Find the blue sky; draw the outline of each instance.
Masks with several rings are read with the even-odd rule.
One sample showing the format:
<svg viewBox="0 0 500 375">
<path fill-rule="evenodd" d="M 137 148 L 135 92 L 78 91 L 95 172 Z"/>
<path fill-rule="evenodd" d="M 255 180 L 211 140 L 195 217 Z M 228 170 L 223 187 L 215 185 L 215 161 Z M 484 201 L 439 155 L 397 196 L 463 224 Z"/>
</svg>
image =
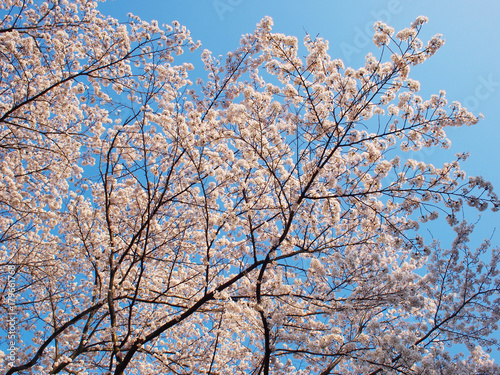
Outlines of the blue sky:
<svg viewBox="0 0 500 375">
<path fill-rule="evenodd" d="M 300 41 L 306 32 L 313 36 L 318 35 L 330 41 L 330 54 L 335 58 L 342 58 L 347 66 L 357 67 L 363 64 L 364 55 L 378 50 L 371 41 L 373 23 L 378 20 L 384 21 L 398 30 L 408 26 L 418 15 L 429 16 L 429 23 L 424 26 L 421 38 L 425 42 L 436 33 L 442 33 L 447 41 L 443 48 L 423 65 L 414 69 L 410 75 L 421 82 L 421 96 L 426 97 L 445 89 L 449 101 L 458 100 L 476 114 L 482 113 L 486 118 L 474 127 L 452 129 L 447 132 L 452 142 L 452 148 L 448 150 L 425 151 L 410 157 L 438 165 L 453 159 L 455 152 L 471 151 L 471 158 L 462 166 L 468 175 L 482 175 L 494 185 L 496 192 L 500 193 L 500 162 L 499 158 L 500 130 L 500 33 L 498 27 L 498 16 L 500 12 L 500 0 L 469 1 L 461 0 L 385 0 L 381 1 L 295 0 L 186 0 L 182 1 L 166 0 L 109 0 L 100 6 L 101 11 L 124 21 L 129 11 L 148 21 L 155 19 L 161 24 L 176 20 L 187 27 L 195 40 L 201 40 L 202 46 L 217 55 L 236 49 L 241 35 L 253 31 L 256 23 L 265 16 L 271 16 L 274 20 L 274 31 L 297 36 Z M 493 214 L 488 212 L 483 214 L 475 235 L 477 241 L 490 237 L 500 220 L 500 213 Z M 500 226 L 493 238 L 493 244 L 500 245 Z M 199 60 L 199 52 L 188 58 L 196 65 Z M 435 229 L 434 236 L 441 237 L 441 229 Z M 499 360 L 500 354 L 495 352 L 494 357 Z M 478 216 L 472 216 L 470 221 L 475 221 Z"/>
<path fill-rule="evenodd" d="M 484 0 L 475 2 L 462 0 L 385 0 L 381 1 L 291 0 L 189 0 L 182 1 L 165 0 L 109 0 L 100 6 L 101 11 L 124 21 L 129 11 L 148 21 L 155 19 L 161 24 L 176 20 L 190 29 L 193 39 L 202 41 L 202 49 L 207 48 L 217 55 L 236 49 L 241 35 L 253 31 L 257 22 L 267 15 L 274 19 L 274 31 L 297 36 L 301 40 L 306 32 L 313 36 L 318 35 L 330 41 L 330 53 L 333 57 L 343 59 L 346 66 L 358 67 L 363 64 L 364 55 L 371 51 L 375 52 L 376 48 L 371 41 L 373 23 L 378 20 L 384 21 L 398 30 L 408 26 L 418 15 L 429 16 L 429 23 L 425 25 L 421 37 L 425 41 L 436 33 L 442 33 L 447 41 L 443 48 L 424 64 L 414 69 L 410 76 L 421 81 L 421 96 L 426 97 L 445 89 L 449 101 L 458 100 L 476 114 L 483 113 L 486 118 L 474 127 L 454 129 L 448 131 L 453 147 L 449 150 L 426 150 L 411 157 L 438 165 L 452 159 L 457 152 L 471 151 L 471 158 L 462 166 L 469 175 L 482 175 L 500 191 L 500 166 L 498 155 L 500 140 L 500 36 L 497 17 L 500 13 L 500 3 L 496 0 Z M 477 239 L 489 237 L 500 220 L 500 214 L 483 214 Z M 199 59 L 199 53 L 186 57 L 195 64 Z M 500 245 L 500 229 L 493 242 Z"/>
<path fill-rule="evenodd" d="M 442 89 L 446 90 L 449 100 L 458 100 L 476 114 L 483 113 L 486 118 L 477 125 L 469 128 L 451 129 L 448 133 L 452 141 L 452 149 L 445 153 L 435 151 L 417 156 L 427 162 L 439 163 L 448 160 L 455 152 L 470 151 L 471 157 L 464 166 L 469 175 L 482 175 L 500 190 L 500 169 L 497 147 L 500 142 L 500 34 L 497 23 L 500 12 L 500 2 L 493 0 L 476 2 L 461 0 L 402 0 L 362 1 L 312 0 L 308 1 L 290 0 L 189 0 L 182 1 L 165 0 L 109 0 L 100 6 L 101 11 L 124 21 L 129 11 L 146 20 L 156 19 L 161 24 L 176 20 L 187 27 L 195 40 L 201 40 L 203 48 L 207 48 L 217 55 L 236 49 L 241 35 L 253 31 L 257 22 L 268 14 L 274 19 L 274 31 L 297 36 L 300 40 L 307 33 L 320 36 L 330 41 L 330 52 L 333 57 L 343 59 L 347 66 L 360 67 L 367 52 L 377 51 L 371 40 L 372 25 L 377 20 L 382 20 L 397 30 L 408 26 L 419 15 L 429 16 L 429 23 L 424 26 L 422 37 L 424 41 L 437 33 L 444 34 L 446 45 L 432 59 L 412 71 L 412 77 L 421 81 L 421 95 L 425 97 Z M 188 58 L 196 63 L 198 54 Z M 495 215 L 494 221 L 499 222 L 500 215 Z"/>
</svg>

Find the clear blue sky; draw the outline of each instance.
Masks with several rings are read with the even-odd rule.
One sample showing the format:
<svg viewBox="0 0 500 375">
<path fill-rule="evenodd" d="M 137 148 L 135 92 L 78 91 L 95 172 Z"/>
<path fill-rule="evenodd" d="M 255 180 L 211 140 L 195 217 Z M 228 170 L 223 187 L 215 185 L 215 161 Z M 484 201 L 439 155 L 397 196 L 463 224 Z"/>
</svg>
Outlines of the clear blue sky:
<svg viewBox="0 0 500 375">
<path fill-rule="evenodd" d="M 423 40 L 437 33 L 444 34 L 446 45 L 431 59 L 413 71 L 413 78 L 420 79 L 422 97 L 445 89 L 450 100 L 459 100 L 476 114 L 482 112 L 486 118 L 474 127 L 455 129 L 449 132 L 453 147 L 448 155 L 463 151 L 470 151 L 472 156 L 464 167 L 469 175 L 482 175 L 488 180 L 492 181 L 500 193 L 500 168 L 498 148 L 500 141 L 500 34 L 497 18 L 500 14 L 500 2 L 496 0 L 483 0 L 475 2 L 463 0 L 388 0 L 381 1 L 295 0 L 149 0 L 109 0 L 100 6 L 101 11 L 124 21 L 129 11 L 146 20 L 156 19 L 161 24 L 176 20 L 187 27 L 195 40 L 201 40 L 203 48 L 207 48 L 215 54 L 223 54 L 237 47 L 241 34 L 253 31 L 256 23 L 267 14 L 274 19 L 274 31 L 302 37 L 306 31 L 312 35 L 318 35 L 330 41 L 330 52 L 333 57 L 343 59 L 347 66 L 360 67 L 366 53 L 377 49 L 371 42 L 372 25 L 377 20 L 385 21 L 397 30 L 408 26 L 419 15 L 426 15 L 430 21 L 423 28 Z M 442 159 L 439 152 L 418 156 L 425 161 L 438 163 L 450 158 Z M 500 214 L 493 219 L 500 224 Z M 198 55 L 193 55 L 192 59 L 196 62 Z"/>
<path fill-rule="evenodd" d="M 485 117 L 477 126 L 448 130 L 452 145 L 452 150 L 425 152 L 411 157 L 437 165 L 451 160 L 456 152 L 471 151 L 471 157 L 463 166 L 468 175 L 482 175 L 494 184 L 496 192 L 500 194 L 500 162 L 499 158 L 500 130 L 500 34 L 498 23 L 500 12 L 500 0 L 467 1 L 463 0 L 385 0 L 381 1 L 295 0 L 110 0 L 100 6 L 101 11 L 124 21 L 129 11 L 146 20 L 156 19 L 161 24 L 176 20 L 187 27 L 195 40 L 201 40 L 203 48 L 210 49 L 216 56 L 237 48 L 241 35 L 253 31 L 256 23 L 265 16 L 270 15 L 274 20 L 274 31 L 297 36 L 300 41 L 306 32 L 313 36 L 318 35 L 330 41 L 330 53 L 333 57 L 343 59 L 347 66 L 360 67 L 367 52 L 377 50 L 371 41 L 373 22 L 382 20 L 398 30 L 408 26 L 418 15 L 429 16 L 429 23 L 425 25 L 421 36 L 424 42 L 436 33 L 444 34 L 446 45 L 432 58 L 412 72 L 411 77 L 421 81 L 421 94 L 424 98 L 444 88 L 449 100 L 459 100 L 476 114 L 483 113 Z M 485 213 L 478 225 L 477 240 L 491 236 L 494 228 L 499 226 L 492 243 L 500 246 L 500 212 L 495 214 Z M 196 65 L 199 54 L 193 54 L 192 61 Z M 500 353 L 493 353 L 498 362 Z M 434 233 L 438 238 L 443 233 Z"/>
</svg>

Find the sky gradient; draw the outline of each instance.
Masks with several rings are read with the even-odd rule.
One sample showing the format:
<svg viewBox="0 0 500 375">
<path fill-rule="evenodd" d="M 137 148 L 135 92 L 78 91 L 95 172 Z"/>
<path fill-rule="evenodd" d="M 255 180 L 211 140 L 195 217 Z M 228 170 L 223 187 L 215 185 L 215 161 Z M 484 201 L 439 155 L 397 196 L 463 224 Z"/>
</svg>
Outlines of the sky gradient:
<svg viewBox="0 0 500 375">
<path fill-rule="evenodd" d="M 424 150 L 409 157 L 439 166 L 444 162 L 453 161 L 455 153 L 470 151 L 471 157 L 462 166 L 468 175 L 480 175 L 492 182 L 496 192 L 500 193 L 500 162 L 499 158 L 500 130 L 500 33 L 498 29 L 498 16 L 500 12 L 500 1 L 494 0 L 473 2 L 460 0 L 409 0 L 357 1 L 317 0 L 304 1 L 294 0 L 188 0 L 183 1 L 163 0 L 109 0 L 98 8 L 104 13 L 125 21 L 128 11 L 147 21 L 155 19 L 161 24 L 176 20 L 189 29 L 194 40 L 201 40 L 202 48 L 187 59 L 197 66 L 201 49 L 209 49 L 216 55 L 223 55 L 238 47 L 240 36 L 253 31 L 256 24 L 265 16 L 271 16 L 274 21 L 274 31 L 296 36 L 301 40 L 306 33 L 329 40 L 331 57 L 343 59 L 345 65 L 356 68 L 363 65 L 364 56 L 369 52 L 378 52 L 377 47 L 372 43 L 373 25 L 375 21 L 380 20 L 399 30 L 409 26 L 418 15 L 429 16 L 429 23 L 424 26 L 420 37 L 425 43 L 436 33 L 443 33 L 446 43 L 437 54 L 420 66 L 413 69 L 409 76 L 421 82 L 420 94 L 424 99 L 445 89 L 449 101 L 458 100 L 476 115 L 482 113 L 485 118 L 479 124 L 468 128 L 449 129 L 447 133 L 452 142 L 451 150 Z M 477 225 L 478 230 L 474 236 L 476 244 L 484 238 L 492 237 L 492 244 L 500 245 L 500 230 L 494 233 L 500 218 L 500 213 L 485 212 Z M 435 227 L 433 235 L 442 236 L 441 229 Z M 473 223 L 478 217 L 478 213 L 468 217 Z M 491 353 L 496 360 L 500 362 L 500 353 Z"/>
<path fill-rule="evenodd" d="M 241 35 L 253 31 L 257 22 L 267 15 L 274 19 L 274 31 L 296 36 L 301 40 L 306 32 L 313 36 L 317 35 L 330 41 L 330 54 L 335 58 L 342 58 L 346 66 L 360 67 L 367 52 L 377 52 L 377 48 L 372 42 L 372 24 L 378 20 L 384 21 L 397 30 L 407 27 L 418 15 L 429 16 L 429 23 L 424 26 L 420 37 L 425 42 L 436 33 L 443 33 L 446 43 L 437 54 L 420 66 L 414 68 L 410 75 L 421 82 L 421 95 L 425 98 L 442 90 L 446 90 L 449 101 L 458 100 L 476 115 L 482 113 L 485 118 L 476 126 L 469 128 L 450 129 L 448 133 L 452 142 L 452 149 L 443 153 L 439 151 L 425 151 L 418 156 L 422 161 L 439 163 L 447 160 L 457 152 L 470 151 L 472 155 L 463 168 L 471 175 L 482 175 L 500 189 L 500 167 L 497 148 L 500 143 L 500 49 L 500 35 L 497 24 L 497 18 L 500 13 L 500 2 L 494 0 L 477 2 L 459 1 L 400 0 L 343 2 L 330 0 L 312 0 L 307 2 L 295 0 L 275 0 L 271 1 L 253 0 L 144 0 L 140 2 L 127 0 L 109 0 L 98 8 L 104 13 L 125 21 L 127 13 L 131 12 L 148 21 L 155 19 L 161 24 L 176 20 L 189 29 L 193 38 L 202 42 L 201 50 L 205 48 L 210 50 L 216 55 L 223 55 L 237 48 Z M 195 64 L 199 61 L 199 51 L 187 58 Z"/>
</svg>

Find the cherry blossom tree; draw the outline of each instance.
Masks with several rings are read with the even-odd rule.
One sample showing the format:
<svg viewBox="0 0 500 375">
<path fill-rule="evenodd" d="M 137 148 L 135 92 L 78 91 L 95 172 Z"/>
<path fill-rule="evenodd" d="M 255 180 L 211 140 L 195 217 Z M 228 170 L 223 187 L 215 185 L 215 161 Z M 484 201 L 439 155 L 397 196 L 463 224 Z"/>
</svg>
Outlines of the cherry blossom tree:
<svg viewBox="0 0 500 375">
<path fill-rule="evenodd" d="M 272 19 L 264 18 L 253 33 L 243 36 L 239 48 L 218 59 L 205 49 L 200 56 L 207 75 L 192 81 L 187 73 L 195 68 L 182 53 L 200 46 L 178 22 L 163 26 L 131 16 L 125 25 L 98 12 L 96 2 L 85 0 L 2 0 L 0 31 L 0 257 L 3 292 L 7 290 L 7 274 L 15 268 L 18 346 L 14 363 L 1 351 L 2 372 L 8 374 L 407 374 L 500 374 L 500 369 L 486 354 L 499 346 L 495 336 L 500 315 L 499 251 L 487 242 L 472 247 L 468 238 L 474 227 L 463 220 L 464 204 L 481 210 L 500 207 L 490 184 L 480 177 L 466 177 L 459 164 L 466 154 L 438 167 L 408 158 L 406 151 L 449 146 L 445 128 L 475 124 L 479 119 L 456 102 L 449 104 L 443 91 L 426 99 L 418 96 L 420 83 L 410 78 L 410 69 L 431 57 L 444 42 L 439 34 L 425 44 L 417 37 L 427 18 L 419 16 L 410 27 L 399 32 L 380 22 L 375 24 L 376 55 L 367 54 L 364 66 L 353 70 L 328 54 L 328 41 L 306 35 L 301 52 L 297 38 L 272 32 Z M 425 237 L 418 225 L 444 218 L 457 234 L 449 247 Z M 7 331 L 7 304 L 3 293 L 1 326 Z M 458 343 L 469 354 L 450 354 Z"/>
</svg>

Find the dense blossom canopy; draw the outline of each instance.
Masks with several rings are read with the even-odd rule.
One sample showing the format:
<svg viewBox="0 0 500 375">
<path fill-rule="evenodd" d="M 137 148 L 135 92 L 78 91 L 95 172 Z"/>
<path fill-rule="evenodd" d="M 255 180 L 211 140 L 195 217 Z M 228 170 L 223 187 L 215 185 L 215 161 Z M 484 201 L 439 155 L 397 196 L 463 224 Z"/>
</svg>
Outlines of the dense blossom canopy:
<svg viewBox="0 0 500 375">
<path fill-rule="evenodd" d="M 498 345 L 494 337 L 499 317 L 499 252 L 486 241 L 475 250 L 468 247 L 472 226 L 461 220 L 463 203 L 483 210 L 500 206 L 490 184 L 479 177 L 466 177 L 459 165 L 465 154 L 439 167 L 409 158 L 403 151 L 449 146 L 445 128 L 475 124 L 479 119 L 456 102 L 448 103 L 443 91 L 426 99 L 418 95 L 420 83 L 410 78 L 411 68 L 430 58 L 444 42 L 439 34 L 425 44 L 417 38 L 426 18 L 419 16 L 409 28 L 397 32 L 380 21 L 375 24 L 376 55 L 367 54 L 364 66 L 354 70 L 328 54 L 328 41 L 306 35 L 302 48 L 296 38 L 272 32 L 272 19 L 264 18 L 253 33 L 242 36 L 240 48 L 218 59 L 206 50 L 200 53 L 207 77 L 190 79 L 194 67 L 182 53 L 199 48 L 182 25 L 147 23 L 132 15 L 125 25 L 100 14 L 93 0 L 0 0 L 0 264 L 4 291 L 12 266 L 15 270 L 18 342 L 15 362 L 6 351 L 0 352 L 2 373 L 11 374 L 393 374 L 499 374 L 500 370 L 485 353 Z M 419 232 L 419 223 L 445 218 L 458 234 L 449 248 L 427 240 Z M 462 344 L 468 355 L 450 354 L 448 344 Z M 4 295 L 1 302 L 2 317 L 7 316 L 9 305 Z"/>
</svg>

